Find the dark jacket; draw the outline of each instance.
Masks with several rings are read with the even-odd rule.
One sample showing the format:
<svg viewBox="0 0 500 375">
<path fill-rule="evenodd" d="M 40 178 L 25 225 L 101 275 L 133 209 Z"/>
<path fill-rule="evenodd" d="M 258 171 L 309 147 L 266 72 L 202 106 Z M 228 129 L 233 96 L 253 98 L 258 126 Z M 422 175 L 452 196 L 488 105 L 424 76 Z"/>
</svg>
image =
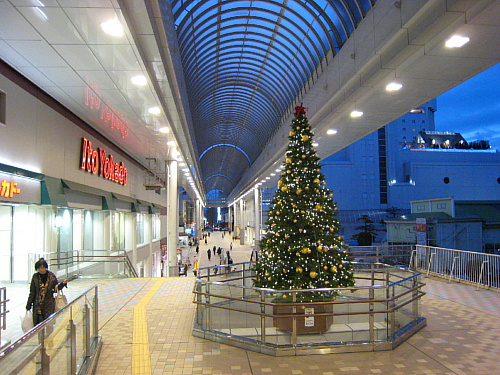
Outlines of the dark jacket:
<svg viewBox="0 0 500 375">
<path fill-rule="evenodd" d="M 54 313 L 55 309 L 55 301 L 54 296 L 56 285 L 60 289 L 67 285 L 63 283 L 59 283 L 56 276 L 52 271 L 47 270 L 48 276 L 48 289 L 47 293 L 43 302 L 42 309 L 43 320 L 47 319 L 50 315 Z M 30 291 L 26 307 L 26 310 L 30 310 L 33 306 L 33 315 L 34 325 L 38 324 L 37 323 L 37 313 L 39 305 L 40 285 L 41 281 L 41 277 L 39 271 L 33 274 L 30 287 Z"/>
</svg>

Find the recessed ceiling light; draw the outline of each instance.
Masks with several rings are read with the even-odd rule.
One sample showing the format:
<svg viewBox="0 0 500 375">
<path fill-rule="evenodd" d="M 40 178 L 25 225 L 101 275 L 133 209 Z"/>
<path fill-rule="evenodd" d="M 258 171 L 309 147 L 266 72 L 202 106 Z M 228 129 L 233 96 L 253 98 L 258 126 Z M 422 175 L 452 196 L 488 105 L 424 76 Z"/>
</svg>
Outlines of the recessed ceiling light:
<svg viewBox="0 0 500 375">
<path fill-rule="evenodd" d="M 449 48 L 458 48 L 463 46 L 464 45 L 469 42 L 470 38 L 468 37 L 461 36 L 457 35 L 455 35 L 453 36 L 445 42 L 445 46 Z"/>
<path fill-rule="evenodd" d="M 158 107 L 152 107 L 148 109 L 148 111 L 150 114 L 157 115 L 161 113 L 160 108 Z"/>
<path fill-rule="evenodd" d="M 162 127 L 157 130 L 162 133 L 169 133 L 169 128 L 166 126 Z"/>
<path fill-rule="evenodd" d="M 403 86 L 402 84 L 394 82 L 391 82 L 386 86 L 386 90 L 389 91 L 396 91 L 400 90 Z"/>
<path fill-rule="evenodd" d="M 101 27 L 106 34 L 114 36 L 123 36 L 124 32 L 123 27 L 117 18 L 116 18 L 108 20 L 102 23 L 101 22 Z"/>
<path fill-rule="evenodd" d="M 143 86 L 147 84 L 147 80 L 145 76 L 143 75 L 138 75 L 131 78 L 131 82 L 135 85 L 139 86 Z"/>
<path fill-rule="evenodd" d="M 328 135 L 332 135 L 337 134 L 338 131 L 335 129 L 328 129 L 327 132 Z"/>
<path fill-rule="evenodd" d="M 279 169 L 274 170 L 279 173 L 280 172 L 283 170 L 281 169 L 277 168 Z"/>
<path fill-rule="evenodd" d="M 175 146 L 176 145 L 175 141 L 168 141 L 167 144 L 169 146 Z"/>
<path fill-rule="evenodd" d="M 352 117 L 361 117 L 363 114 L 363 112 L 358 110 L 353 110 L 350 115 Z"/>
<path fill-rule="evenodd" d="M 313 143 L 312 144 L 313 147 L 318 147 L 319 145 L 319 143 L 315 142 Z"/>
<path fill-rule="evenodd" d="M 270 176 L 276 176 L 276 174 L 274 173 L 270 173 Z"/>
</svg>

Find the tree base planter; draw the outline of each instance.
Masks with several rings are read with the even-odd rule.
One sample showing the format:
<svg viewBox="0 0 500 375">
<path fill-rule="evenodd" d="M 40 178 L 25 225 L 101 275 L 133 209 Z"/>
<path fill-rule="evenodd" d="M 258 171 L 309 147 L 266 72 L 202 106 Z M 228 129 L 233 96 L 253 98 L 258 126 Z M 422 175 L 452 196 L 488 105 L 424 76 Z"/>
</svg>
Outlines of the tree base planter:
<svg viewBox="0 0 500 375">
<path fill-rule="evenodd" d="M 297 334 L 314 334 L 327 332 L 333 323 L 333 316 L 327 316 L 321 314 L 333 313 L 333 305 L 318 304 L 316 305 L 311 304 L 303 305 L 299 304 L 294 306 L 288 306 L 285 304 L 280 304 L 273 307 L 273 314 L 276 316 L 284 316 L 282 317 L 276 317 L 273 319 L 274 327 L 289 332 L 293 332 L 294 319 L 295 321 L 295 330 Z M 289 316 L 291 315 L 296 315 L 296 317 Z"/>
<path fill-rule="evenodd" d="M 392 350 L 427 325 L 427 319 L 421 315 L 420 301 L 423 296 L 421 274 L 409 270 L 378 264 L 365 265 L 355 272 L 356 288 L 323 289 L 320 296 L 300 295 L 312 292 L 292 290 L 288 291 L 248 287 L 254 275 L 251 270 L 252 263 L 238 263 L 233 275 L 241 274 L 241 278 L 233 277 L 228 279 L 226 275 L 213 275 L 211 268 L 203 272 L 208 276 L 197 279 L 194 289 L 196 308 L 193 330 L 193 336 L 273 356 L 283 356 Z M 331 303 L 326 303 L 333 299 L 324 293 L 336 294 L 336 299 Z"/>
</svg>

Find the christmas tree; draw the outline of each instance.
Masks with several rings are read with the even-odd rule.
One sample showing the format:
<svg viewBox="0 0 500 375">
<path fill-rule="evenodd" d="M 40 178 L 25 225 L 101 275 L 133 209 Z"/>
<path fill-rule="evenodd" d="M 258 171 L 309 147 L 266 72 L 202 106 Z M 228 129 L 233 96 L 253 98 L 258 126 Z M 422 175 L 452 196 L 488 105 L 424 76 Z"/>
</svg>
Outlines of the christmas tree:
<svg viewBox="0 0 500 375">
<path fill-rule="evenodd" d="M 271 203 L 267 223 L 267 232 L 261 241 L 260 256 L 254 267 L 255 274 L 254 286 L 279 290 L 330 288 L 354 286 L 354 279 L 352 270 L 342 243 L 343 239 L 339 234 L 341 228 L 336 215 L 336 205 L 333 200 L 333 195 L 326 187 L 318 156 L 313 146 L 313 135 L 305 114 L 305 107 L 295 107 L 295 118 L 292 123 L 283 171 L 278 182 L 278 188 Z M 312 292 L 302 294 L 303 300 L 315 297 L 332 297 L 336 293 Z"/>
</svg>

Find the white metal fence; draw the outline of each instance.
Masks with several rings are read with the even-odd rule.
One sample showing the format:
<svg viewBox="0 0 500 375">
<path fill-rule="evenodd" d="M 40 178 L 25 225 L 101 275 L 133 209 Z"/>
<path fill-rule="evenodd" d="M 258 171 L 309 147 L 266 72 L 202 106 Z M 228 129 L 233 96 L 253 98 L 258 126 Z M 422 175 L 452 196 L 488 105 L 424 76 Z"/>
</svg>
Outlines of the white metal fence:
<svg viewBox="0 0 500 375">
<path fill-rule="evenodd" d="M 412 268 L 418 269 L 427 274 L 436 274 L 441 275 L 456 281 L 463 280 L 481 286 L 500 288 L 500 255 L 457 250 L 427 246 L 417 245 L 412 252 L 409 265 Z"/>
</svg>

